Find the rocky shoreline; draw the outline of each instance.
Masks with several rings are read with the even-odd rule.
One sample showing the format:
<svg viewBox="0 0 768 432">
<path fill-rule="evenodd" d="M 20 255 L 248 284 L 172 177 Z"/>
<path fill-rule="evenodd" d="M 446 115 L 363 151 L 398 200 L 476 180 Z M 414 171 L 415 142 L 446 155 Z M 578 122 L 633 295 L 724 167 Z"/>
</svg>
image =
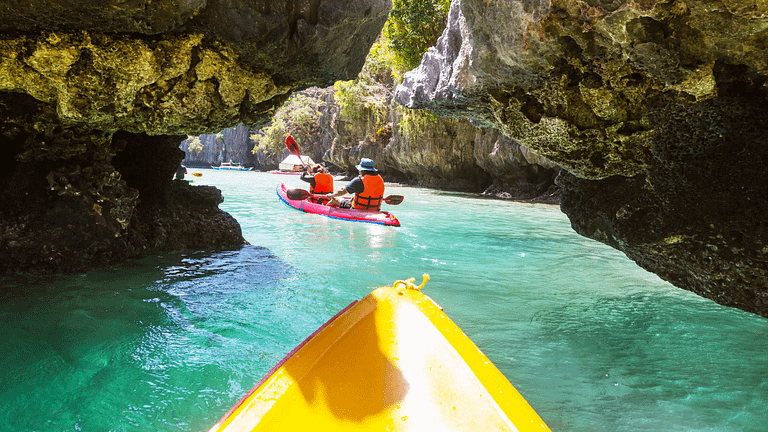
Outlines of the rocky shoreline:
<svg viewBox="0 0 768 432">
<path fill-rule="evenodd" d="M 127 169 L 111 187 L 111 193 L 103 193 L 98 200 L 90 194 L 81 193 L 67 181 L 58 194 L 53 195 L 33 182 L 24 187 L 15 176 L 12 183 L 15 193 L 24 199 L 3 202 L 0 206 L 0 225 L 2 258 L 0 262 L 0 273 L 77 273 L 135 258 L 140 258 L 167 251 L 232 249 L 248 243 L 242 236 L 240 225 L 233 217 L 218 208 L 224 199 L 220 190 L 211 186 L 192 186 L 185 180 L 172 180 L 173 173 L 184 155 L 171 143 L 165 145 L 165 159 L 158 155 L 152 159 L 154 165 L 137 171 Z M 154 151 L 164 145 L 144 142 Z M 125 161 L 126 156 L 122 155 L 114 160 L 118 166 Z M 21 165 L 16 172 L 23 173 L 27 167 Z M 132 188 L 122 177 L 131 181 Z"/>
</svg>

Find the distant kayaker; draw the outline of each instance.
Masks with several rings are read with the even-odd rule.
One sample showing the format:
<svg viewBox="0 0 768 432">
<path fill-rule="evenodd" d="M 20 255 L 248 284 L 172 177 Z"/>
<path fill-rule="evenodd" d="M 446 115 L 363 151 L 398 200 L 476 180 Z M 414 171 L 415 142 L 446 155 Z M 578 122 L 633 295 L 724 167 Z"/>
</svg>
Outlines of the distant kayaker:
<svg viewBox="0 0 768 432">
<path fill-rule="evenodd" d="M 307 168 L 303 172 L 300 179 L 310 184 L 310 192 L 313 194 L 328 194 L 333 192 L 333 176 L 327 173 L 324 167 L 320 165 L 316 165 L 311 169 L 312 175 Z"/>
<path fill-rule="evenodd" d="M 328 205 L 334 205 L 344 208 L 353 208 L 363 210 L 372 210 L 379 211 L 384 194 L 385 185 L 382 178 L 374 167 L 374 161 L 368 158 L 362 158 L 359 165 L 355 166 L 361 174 L 345 186 L 341 188 L 336 192 L 327 196 L 333 199 Z M 349 193 L 355 194 L 354 198 L 350 200 L 339 200 L 337 197 Z"/>
<path fill-rule="evenodd" d="M 179 180 L 183 180 L 185 175 L 187 171 L 185 166 L 180 164 L 175 173 L 175 179 Z"/>
</svg>

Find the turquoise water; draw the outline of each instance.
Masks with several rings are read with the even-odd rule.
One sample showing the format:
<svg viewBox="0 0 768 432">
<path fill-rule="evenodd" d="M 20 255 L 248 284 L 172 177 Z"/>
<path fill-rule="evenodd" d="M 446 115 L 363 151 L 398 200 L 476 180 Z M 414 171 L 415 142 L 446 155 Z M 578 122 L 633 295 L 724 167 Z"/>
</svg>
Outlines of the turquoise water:
<svg viewBox="0 0 768 432">
<path fill-rule="evenodd" d="M 204 175 L 193 182 L 218 186 L 226 198 L 221 207 L 237 218 L 250 245 L 237 251 L 174 253 L 77 275 L 52 277 L 0 277 L 0 421 L 2 431 L 206 431 L 283 356 L 341 308 L 375 288 L 400 279 L 431 274 L 425 290 L 505 374 L 554 431 L 765 431 L 768 417 L 768 320 L 733 309 L 722 307 L 667 284 L 608 247 L 575 234 L 558 207 L 481 199 L 463 194 L 390 186 L 387 193 L 405 195 L 403 204 L 388 207 L 403 223 L 400 228 L 339 221 L 295 211 L 279 201 L 274 190 L 279 181 L 302 187 L 297 177 L 263 173 L 190 170 Z"/>
</svg>

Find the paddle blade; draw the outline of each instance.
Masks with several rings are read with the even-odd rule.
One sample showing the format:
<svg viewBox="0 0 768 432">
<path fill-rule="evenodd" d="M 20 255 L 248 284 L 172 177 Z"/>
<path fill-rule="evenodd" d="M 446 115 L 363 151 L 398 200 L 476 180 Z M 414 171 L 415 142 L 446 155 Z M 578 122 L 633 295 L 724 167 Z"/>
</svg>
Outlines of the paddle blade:
<svg viewBox="0 0 768 432">
<path fill-rule="evenodd" d="M 403 200 L 405 198 L 401 195 L 391 195 L 384 198 L 383 201 L 391 205 L 396 205 L 400 204 Z"/>
<path fill-rule="evenodd" d="M 286 191 L 286 195 L 289 199 L 294 200 L 302 200 L 306 199 L 312 195 L 306 190 L 301 189 L 297 188 L 293 188 L 291 189 L 287 189 Z"/>
<path fill-rule="evenodd" d="M 299 157 L 300 157 L 300 151 L 298 145 L 292 136 L 289 135 L 286 139 L 285 143 L 290 152 Z"/>
</svg>

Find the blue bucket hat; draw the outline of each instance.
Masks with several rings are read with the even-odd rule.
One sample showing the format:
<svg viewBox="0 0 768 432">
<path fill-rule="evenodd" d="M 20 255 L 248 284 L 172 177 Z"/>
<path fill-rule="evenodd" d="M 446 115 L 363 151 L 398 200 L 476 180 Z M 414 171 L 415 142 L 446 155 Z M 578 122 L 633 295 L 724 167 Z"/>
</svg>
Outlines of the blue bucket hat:
<svg viewBox="0 0 768 432">
<path fill-rule="evenodd" d="M 374 161 L 368 158 L 362 158 L 359 165 L 355 166 L 359 171 L 363 171 L 378 172 L 374 167 Z"/>
</svg>

